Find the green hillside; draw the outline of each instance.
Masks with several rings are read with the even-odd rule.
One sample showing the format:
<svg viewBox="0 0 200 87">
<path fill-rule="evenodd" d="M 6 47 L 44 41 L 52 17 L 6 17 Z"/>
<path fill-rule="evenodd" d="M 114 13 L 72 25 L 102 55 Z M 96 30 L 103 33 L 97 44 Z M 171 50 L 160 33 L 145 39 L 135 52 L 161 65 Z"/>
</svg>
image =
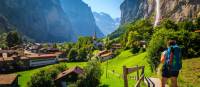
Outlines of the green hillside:
<svg viewBox="0 0 200 87">
<path fill-rule="evenodd" d="M 102 65 L 104 73 L 101 79 L 101 82 L 103 86 L 116 87 L 123 87 L 122 71 L 123 64 L 129 67 L 132 67 L 137 65 L 142 66 L 140 65 L 145 65 L 145 76 L 150 77 L 155 77 L 155 74 L 152 73 L 149 65 L 145 56 L 146 56 L 146 53 L 147 52 L 136 55 L 132 54 L 129 50 L 125 51 L 124 51 L 119 55 L 115 58 L 110 60 L 107 62 L 102 63 Z M 183 60 L 183 67 L 180 72 L 178 80 L 178 83 L 180 87 L 195 87 L 200 86 L 200 65 L 199 67 L 200 62 L 200 58 L 193 58 L 191 59 L 187 59 Z M 135 80 L 130 79 L 129 81 L 129 85 L 131 86 L 134 85 L 135 81 Z M 106 66 L 107 68 L 107 79 L 106 76 Z M 129 76 L 134 76 L 135 73 L 134 73 Z M 114 69 L 114 74 L 113 72 Z M 169 82 L 170 84 L 170 79 Z"/>
<path fill-rule="evenodd" d="M 150 67 L 145 57 L 146 55 L 146 53 L 142 53 L 137 55 L 132 54 L 129 49 L 128 51 L 127 49 L 127 51 L 120 52 L 122 53 L 116 57 L 117 58 L 112 59 L 107 62 L 102 63 L 102 65 L 104 73 L 101 79 L 102 85 L 109 85 L 109 87 L 123 87 L 122 71 L 122 67 L 125 65 L 129 67 L 133 67 L 137 65 L 141 66 L 145 66 L 145 76 L 150 76 L 152 73 L 150 69 Z M 129 85 L 133 85 L 135 83 L 133 79 L 130 79 L 129 81 Z M 128 76 L 135 76 L 135 73 L 132 74 Z M 107 79 L 106 77 L 106 73 L 107 72 Z M 107 67 L 107 71 L 106 71 L 106 67 Z"/>
</svg>

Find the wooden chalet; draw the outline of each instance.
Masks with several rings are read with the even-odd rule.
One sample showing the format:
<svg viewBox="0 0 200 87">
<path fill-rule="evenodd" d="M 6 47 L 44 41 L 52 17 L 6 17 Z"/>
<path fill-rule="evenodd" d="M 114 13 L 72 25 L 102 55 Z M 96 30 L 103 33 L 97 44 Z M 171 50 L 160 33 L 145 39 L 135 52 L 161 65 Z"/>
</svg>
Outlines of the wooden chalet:
<svg viewBox="0 0 200 87">
<path fill-rule="evenodd" d="M 35 54 L 26 56 L 29 60 L 29 67 L 33 67 L 42 66 L 46 65 L 53 64 L 57 63 L 58 54 Z"/>
<path fill-rule="evenodd" d="M 193 32 L 200 33 L 200 30 L 197 30 Z"/>
<path fill-rule="evenodd" d="M 18 75 L 16 74 L 0 74 L 0 87 L 19 87 L 18 82 Z"/>
<path fill-rule="evenodd" d="M 103 50 L 105 51 L 100 51 L 97 56 L 98 57 L 100 61 L 105 61 L 109 59 L 113 58 L 114 54 L 113 55 L 112 51 L 108 50 Z"/>
<path fill-rule="evenodd" d="M 76 67 L 68 69 L 68 70 L 61 72 L 63 73 L 58 74 L 54 81 L 55 81 L 57 87 L 67 87 L 67 84 L 72 82 L 76 82 L 78 78 L 79 75 L 84 75 L 84 73 L 83 69 L 77 66 Z"/>
<path fill-rule="evenodd" d="M 14 50 L 0 50 L 0 57 L 11 57 L 13 55 L 17 55 L 17 52 Z"/>
<path fill-rule="evenodd" d="M 113 50 L 117 49 L 121 49 L 122 47 L 120 43 L 113 43 L 112 45 L 112 49 L 115 49 Z"/>
<path fill-rule="evenodd" d="M 17 62 L 21 61 L 19 60 L 24 61 L 22 60 L 21 60 L 19 56 L 18 57 L 19 54 L 14 50 L 0 50 L 0 71 L 5 71 L 13 69 L 17 67 Z M 27 63 L 25 60 L 24 63 Z"/>
<path fill-rule="evenodd" d="M 146 48 L 146 44 L 147 44 L 145 40 L 141 40 L 140 43 L 140 47 L 145 48 Z"/>
</svg>

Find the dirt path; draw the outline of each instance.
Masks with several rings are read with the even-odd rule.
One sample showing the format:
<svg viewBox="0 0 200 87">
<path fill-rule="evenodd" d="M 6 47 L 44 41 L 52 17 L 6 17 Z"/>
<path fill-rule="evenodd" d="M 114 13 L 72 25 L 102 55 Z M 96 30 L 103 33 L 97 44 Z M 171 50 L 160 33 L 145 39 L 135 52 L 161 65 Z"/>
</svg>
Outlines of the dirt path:
<svg viewBox="0 0 200 87">
<path fill-rule="evenodd" d="M 161 80 L 158 78 L 149 78 L 155 85 L 155 87 L 161 87 Z"/>
<path fill-rule="evenodd" d="M 150 84 L 150 87 L 161 87 L 161 80 L 158 78 L 149 78 L 152 82 L 154 84 Z M 165 87 L 170 87 L 167 85 L 165 85 Z"/>
</svg>

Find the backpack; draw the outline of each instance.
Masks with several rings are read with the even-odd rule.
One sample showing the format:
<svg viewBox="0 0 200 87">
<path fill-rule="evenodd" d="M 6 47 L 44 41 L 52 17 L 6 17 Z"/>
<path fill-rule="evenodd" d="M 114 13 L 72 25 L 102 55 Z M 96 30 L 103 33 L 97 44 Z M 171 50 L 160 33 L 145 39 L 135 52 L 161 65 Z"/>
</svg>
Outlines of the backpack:
<svg viewBox="0 0 200 87">
<path fill-rule="evenodd" d="M 179 71 L 182 67 L 181 52 L 180 47 L 176 45 L 168 47 L 168 49 L 166 51 L 166 58 L 164 64 L 164 68 L 166 68 L 171 71 Z"/>
</svg>

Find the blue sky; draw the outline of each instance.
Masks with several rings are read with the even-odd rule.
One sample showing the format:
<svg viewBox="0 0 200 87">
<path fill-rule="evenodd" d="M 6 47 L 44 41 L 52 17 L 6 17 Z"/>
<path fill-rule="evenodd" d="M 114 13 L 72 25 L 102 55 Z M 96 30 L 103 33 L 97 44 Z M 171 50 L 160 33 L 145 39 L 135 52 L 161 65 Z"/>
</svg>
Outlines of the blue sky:
<svg viewBox="0 0 200 87">
<path fill-rule="evenodd" d="M 121 14 L 120 9 L 120 4 L 125 0 L 82 0 L 89 5 L 92 9 L 92 11 L 98 12 L 102 12 L 107 13 L 110 15 L 111 15 L 111 17 L 115 18 L 120 17 Z"/>
</svg>

